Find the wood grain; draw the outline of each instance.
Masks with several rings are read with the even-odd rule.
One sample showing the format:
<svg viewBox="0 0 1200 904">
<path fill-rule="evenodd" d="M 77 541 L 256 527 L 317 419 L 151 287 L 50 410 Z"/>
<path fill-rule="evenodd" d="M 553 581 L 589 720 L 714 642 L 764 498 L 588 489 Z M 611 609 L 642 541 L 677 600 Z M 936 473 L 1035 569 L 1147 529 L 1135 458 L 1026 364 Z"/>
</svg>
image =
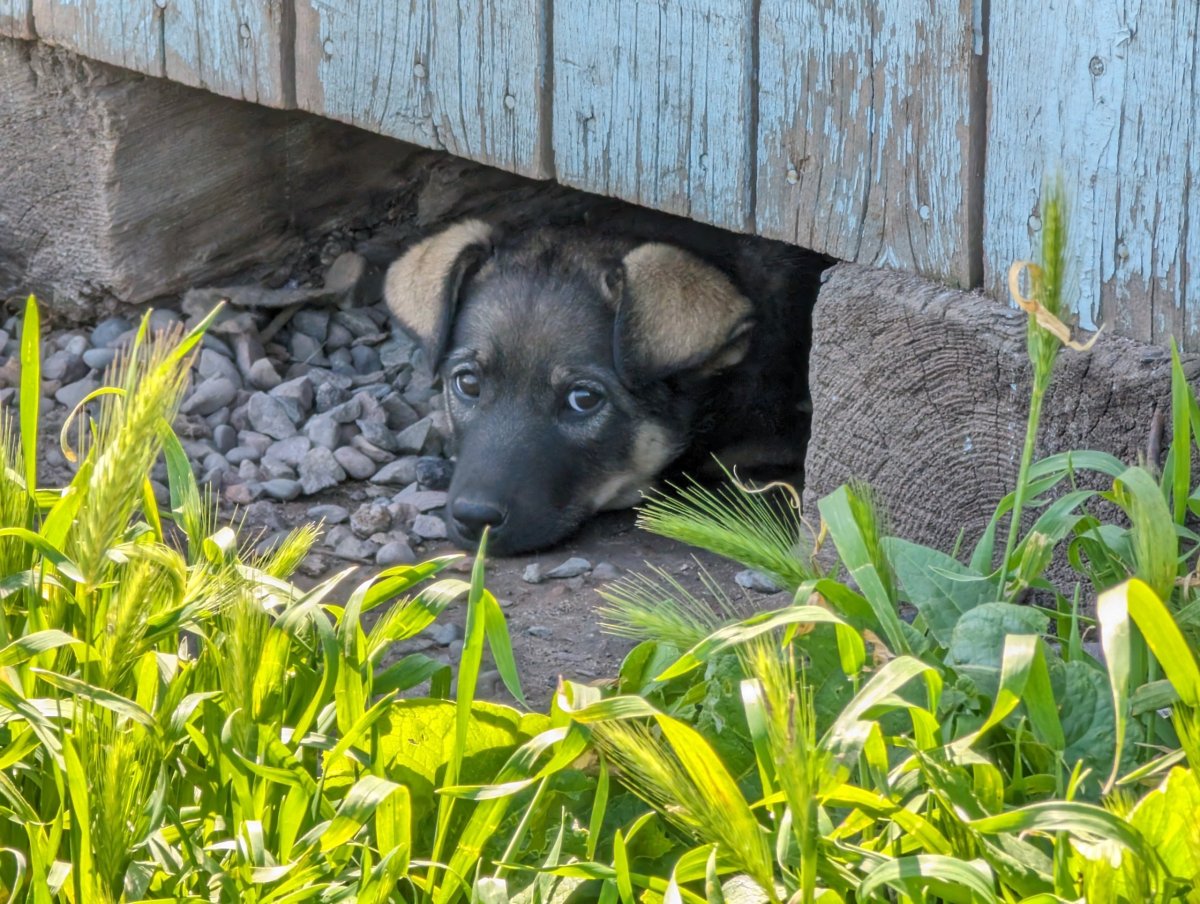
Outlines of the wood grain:
<svg viewBox="0 0 1200 904">
<path fill-rule="evenodd" d="M 154 0 L 77 0 L 71 3 L 60 0 L 32 0 L 34 26 L 39 40 L 73 50 L 87 57 L 146 74 L 160 76 L 165 75 L 161 47 L 163 11 Z"/>
<path fill-rule="evenodd" d="M 1200 346 L 1200 182 L 1200 90 L 1197 79 L 1200 6 L 1193 0 L 1168 0 L 1158 3 L 1099 0 L 1079 2 L 992 4 L 989 69 L 991 104 L 987 151 L 986 220 L 984 243 L 987 287 L 1003 295 L 1005 275 L 1011 260 L 1029 257 L 1041 240 L 1039 201 L 1044 177 L 1060 171 L 1071 202 L 1071 254 L 1080 322 L 1089 329 L 1104 322 L 1120 334 L 1162 345 L 1174 334 L 1190 349 Z"/>
<path fill-rule="evenodd" d="M 743 232 L 753 229 L 753 67 L 754 3 L 749 0 L 614 0 L 602 4 L 586 0 L 556 0 L 554 7 L 554 117 L 553 140 L 557 178 L 564 183 Z"/>
<path fill-rule="evenodd" d="M 35 37 L 32 15 L 32 0 L 0 0 L 0 36 L 4 36 L 23 39 L 31 39 Z"/>
<path fill-rule="evenodd" d="M 757 228 L 760 233 L 854 262 L 913 270 L 962 287 L 979 281 L 977 212 L 978 146 L 981 140 L 982 98 L 975 89 L 982 60 L 975 52 L 982 40 L 970 0 L 761 0 L 759 42 Z"/>
<path fill-rule="evenodd" d="M 1031 377 L 1026 351 L 1026 315 L 982 295 L 953 290 L 909 274 L 842 264 L 829 271 L 814 312 L 810 380 L 813 408 L 812 437 L 807 451 L 805 508 L 815 513 L 815 500 L 853 478 L 867 481 L 878 492 L 893 534 L 949 550 L 962 530 L 967 549 L 975 545 L 998 501 L 1014 487 L 1023 443 Z M 1155 407 L 1170 416 L 1170 357 L 1166 350 L 1111 336 L 1088 353 L 1063 352 L 1045 402 L 1036 456 L 1074 449 L 1102 449 L 1133 465 L 1148 448 Z M 1200 358 L 1185 359 L 1185 371 L 1193 380 L 1200 376 Z"/>
<path fill-rule="evenodd" d="M 434 0 L 296 0 L 296 97 L 300 108 L 358 125 L 370 130 L 525 175 L 540 177 L 550 176 L 548 125 L 545 115 L 548 33 L 542 0 L 507 0 L 503 3 L 473 0 L 451 3 Z"/>
<path fill-rule="evenodd" d="M 165 72 L 168 78 L 191 86 L 203 88 L 222 95 L 279 108 L 294 105 L 291 66 L 291 33 L 285 26 L 285 0 L 170 0 L 165 10 L 164 21 Z"/>
</svg>

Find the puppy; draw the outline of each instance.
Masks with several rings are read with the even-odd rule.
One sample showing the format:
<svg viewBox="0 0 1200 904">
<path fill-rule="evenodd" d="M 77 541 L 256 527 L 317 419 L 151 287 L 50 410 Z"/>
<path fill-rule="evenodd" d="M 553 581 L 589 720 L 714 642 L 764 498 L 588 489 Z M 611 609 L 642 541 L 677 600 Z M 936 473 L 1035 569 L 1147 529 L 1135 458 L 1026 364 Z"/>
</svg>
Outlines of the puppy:
<svg viewBox="0 0 1200 904">
<path fill-rule="evenodd" d="M 419 341 L 428 364 L 440 375 L 458 458 L 446 505 L 451 538 L 467 548 L 476 545 L 484 529 L 490 528 L 489 551 L 509 555 L 547 547 L 565 538 L 596 511 L 632 507 L 670 465 L 695 464 L 728 449 L 770 446 L 772 464 L 793 467 L 802 459 L 806 422 L 803 408 L 808 322 L 822 261 L 786 245 L 732 237 L 712 245 L 716 230 L 700 229 L 705 240 L 691 246 L 583 228 L 542 229 L 507 235 L 499 228 L 474 219 L 457 223 L 417 243 L 389 267 L 384 296 L 398 323 Z"/>
</svg>

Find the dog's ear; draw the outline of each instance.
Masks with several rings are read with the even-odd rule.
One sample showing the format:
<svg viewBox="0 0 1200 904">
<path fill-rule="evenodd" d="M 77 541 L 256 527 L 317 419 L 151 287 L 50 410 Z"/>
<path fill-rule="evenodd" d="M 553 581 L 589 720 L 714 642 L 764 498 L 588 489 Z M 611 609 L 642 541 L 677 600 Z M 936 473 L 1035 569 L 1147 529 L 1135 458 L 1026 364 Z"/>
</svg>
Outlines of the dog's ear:
<svg viewBox="0 0 1200 904">
<path fill-rule="evenodd" d="M 492 227 L 479 220 L 465 220 L 417 243 L 391 265 L 387 272 L 384 293 L 388 308 L 401 325 L 421 342 L 431 369 L 436 369 L 445 352 L 464 279 L 490 255 L 492 247 Z"/>
<path fill-rule="evenodd" d="M 650 243 L 639 246 L 625 255 L 619 268 L 605 279 L 605 290 L 620 294 L 614 336 L 617 365 L 621 372 L 640 379 L 658 379 L 686 372 L 709 376 L 739 363 L 747 353 L 753 321 L 753 306 L 724 273 L 682 249 L 662 243 Z"/>
</svg>

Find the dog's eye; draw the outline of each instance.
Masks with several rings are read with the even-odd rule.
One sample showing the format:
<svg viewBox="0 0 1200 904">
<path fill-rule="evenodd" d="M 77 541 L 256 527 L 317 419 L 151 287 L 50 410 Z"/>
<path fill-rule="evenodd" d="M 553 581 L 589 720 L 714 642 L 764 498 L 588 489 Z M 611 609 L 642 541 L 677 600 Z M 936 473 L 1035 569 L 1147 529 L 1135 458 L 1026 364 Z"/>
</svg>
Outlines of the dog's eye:
<svg viewBox="0 0 1200 904">
<path fill-rule="evenodd" d="M 477 399 L 480 394 L 481 384 L 478 375 L 472 371 L 464 370 L 454 374 L 452 378 L 453 385 L 457 394 L 467 399 Z"/>
<path fill-rule="evenodd" d="M 604 400 L 604 394 L 598 390 L 586 385 L 577 385 L 568 392 L 566 399 L 568 407 L 579 414 L 589 414 L 595 411 Z"/>
</svg>

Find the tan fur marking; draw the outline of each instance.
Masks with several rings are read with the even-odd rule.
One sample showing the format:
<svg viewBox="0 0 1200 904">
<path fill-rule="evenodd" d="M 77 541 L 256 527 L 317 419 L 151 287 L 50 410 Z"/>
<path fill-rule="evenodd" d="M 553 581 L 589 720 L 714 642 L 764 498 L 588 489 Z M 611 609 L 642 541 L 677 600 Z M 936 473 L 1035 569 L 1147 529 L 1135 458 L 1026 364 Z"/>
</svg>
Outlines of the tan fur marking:
<svg viewBox="0 0 1200 904">
<path fill-rule="evenodd" d="M 698 359 L 722 349 L 752 312 L 752 305 L 722 272 L 679 248 L 661 243 L 649 243 L 638 247 L 625 256 L 624 264 L 632 309 L 625 314 L 632 319 L 628 336 L 640 361 L 652 368 L 664 368 Z M 745 354 L 747 343 L 740 343 L 709 365 L 717 370 L 738 363 Z"/>
<path fill-rule="evenodd" d="M 646 422 L 635 428 L 636 432 L 630 457 L 623 471 L 608 478 L 593 495 L 593 504 L 596 509 L 602 511 L 628 508 L 639 503 L 643 493 L 649 490 L 662 469 L 671 462 L 679 451 L 679 443 L 674 441 L 664 427 L 654 422 Z"/>
<path fill-rule="evenodd" d="M 443 298 L 446 282 L 462 252 L 471 245 L 490 245 L 492 228 L 481 220 L 465 220 L 417 243 L 391 265 L 387 271 L 384 292 L 388 308 L 401 324 L 426 341 L 437 331 L 444 313 Z"/>
</svg>

